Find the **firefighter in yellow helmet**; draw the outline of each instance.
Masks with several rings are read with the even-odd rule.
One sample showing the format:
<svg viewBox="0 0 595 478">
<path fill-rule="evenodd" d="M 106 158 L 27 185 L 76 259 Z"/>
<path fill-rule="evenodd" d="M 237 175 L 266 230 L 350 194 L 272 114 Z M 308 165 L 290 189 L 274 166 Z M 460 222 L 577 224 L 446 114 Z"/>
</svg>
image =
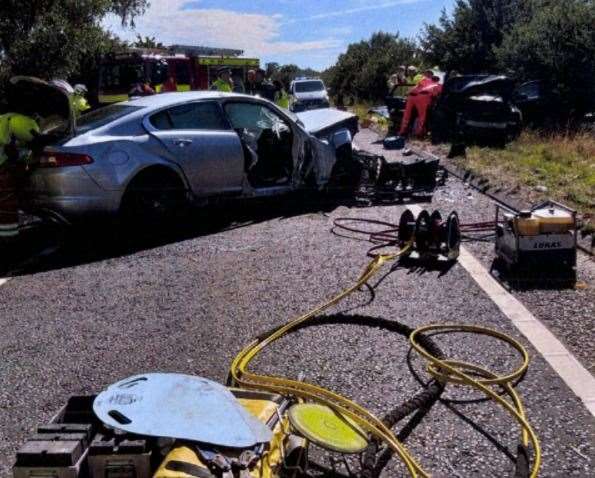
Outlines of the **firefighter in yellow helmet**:
<svg viewBox="0 0 595 478">
<path fill-rule="evenodd" d="M 86 98 L 86 95 L 88 91 L 85 85 L 81 84 L 74 85 L 74 92 L 72 96 L 72 101 L 74 109 L 75 114 L 77 118 L 82 114 L 87 111 L 91 108 Z"/>
<path fill-rule="evenodd" d="M 233 82 L 231 78 L 231 68 L 223 67 L 217 70 L 217 74 L 218 78 L 213 83 L 210 89 L 214 91 L 227 92 L 233 92 Z"/>
<path fill-rule="evenodd" d="M 36 120 L 29 116 L 16 113 L 7 113 L 0 116 L 0 241 L 16 236 L 18 232 L 18 208 L 19 178 L 24 170 L 24 156 L 34 138 L 40 134 L 40 129 Z"/>
</svg>

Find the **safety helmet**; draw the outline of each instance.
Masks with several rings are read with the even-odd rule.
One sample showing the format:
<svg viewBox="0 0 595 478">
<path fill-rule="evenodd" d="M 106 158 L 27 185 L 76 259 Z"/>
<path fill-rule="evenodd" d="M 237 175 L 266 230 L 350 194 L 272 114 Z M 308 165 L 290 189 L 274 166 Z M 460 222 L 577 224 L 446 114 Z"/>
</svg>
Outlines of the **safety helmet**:
<svg viewBox="0 0 595 478">
<path fill-rule="evenodd" d="M 87 87 L 83 84 L 76 84 L 74 87 L 74 93 L 80 95 L 84 95 L 88 93 L 88 91 Z"/>
</svg>

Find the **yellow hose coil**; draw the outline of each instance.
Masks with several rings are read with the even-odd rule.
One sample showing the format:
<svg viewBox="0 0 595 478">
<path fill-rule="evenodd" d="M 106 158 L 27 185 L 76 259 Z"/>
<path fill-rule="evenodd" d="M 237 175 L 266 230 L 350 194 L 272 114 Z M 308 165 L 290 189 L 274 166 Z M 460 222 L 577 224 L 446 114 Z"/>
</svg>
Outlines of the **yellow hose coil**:
<svg viewBox="0 0 595 478">
<path fill-rule="evenodd" d="M 502 333 L 481 327 L 464 325 L 432 325 L 415 330 L 410 338 L 412 347 L 429 362 L 428 372 L 439 381 L 471 386 L 481 391 L 502 406 L 517 420 L 522 429 L 522 440 L 525 447 L 531 441 L 534 451 L 534 461 L 530 477 L 537 477 L 541 461 L 541 455 L 539 442 L 531 426 L 526 419 L 521 400 L 511 384 L 526 372 L 529 362 L 529 355 L 520 343 Z M 261 375 L 248 371 L 249 364 L 262 350 L 274 342 L 336 304 L 360 288 L 386 263 L 392 261 L 409 252 L 413 244 L 413 240 L 395 254 L 378 255 L 371 261 L 355 284 L 340 293 L 324 304 L 276 329 L 267 336 L 254 340 L 237 355 L 231 365 L 230 374 L 235 384 L 247 388 L 265 390 L 325 404 L 352 420 L 377 439 L 386 443 L 400 458 L 413 478 L 430 476 L 408 451 L 395 435 L 380 419 L 358 404 L 338 394 L 318 386 L 285 378 Z M 419 334 L 432 331 L 445 333 L 460 332 L 469 332 L 495 337 L 513 346 L 522 355 L 523 364 L 513 373 L 503 377 L 499 377 L 491 372 L 475 365 L 453 360 L 441 360 L 429 354 L 415 341 Z M 513 406 L 490 388 L 493 384 L 501 386 L 512 399 Z M 478 379 L 470 376 L 464 371 L 471 371 L 485 378 Z"/>
</svg>

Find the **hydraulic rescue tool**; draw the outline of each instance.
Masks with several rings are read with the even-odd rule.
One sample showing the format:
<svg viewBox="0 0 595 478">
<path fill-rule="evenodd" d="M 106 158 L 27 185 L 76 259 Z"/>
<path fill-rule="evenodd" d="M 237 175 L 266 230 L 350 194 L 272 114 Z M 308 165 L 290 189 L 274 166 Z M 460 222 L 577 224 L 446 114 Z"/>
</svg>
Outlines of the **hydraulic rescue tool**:
<svg viewBox="0 0 595 478">
<path fill-rule="evenodd" d="M 250 478 L 312 477 L 309 468 L 322 466 L 309 460 L 308 451 L 313 445 L 341 455 L 361 454 L 361 478 L 376 477 L 385 448 L 398 457 L 411 477 L 430 477 L 428 473 L 402 443 L 448 386 L 467 386 L 479 391 L 502 407 L 519 424 L 519 447 L 515 478 L 535 478 L 538 474 L 541 461 L 540 443 L 526 416 L 522 402 L 514 387 L 528 370 L 529 355 L 520 343 L 503 333 L 477 326 L 452 324 L 430 325 L 415 330 L 394 320 L 353 315 L 320 316 L 327 310 L 360 289 L 386 264 L 401 258 L 415 250 L 443 255 L 452 260 L 456 257 L 462 231 L 457 215 L 452 213 L 444 223 L 439 213 L 426 213 L 415 219 L 409 214 L 403 214 L 400 227 L 383 230 L 374 237 L 377 243 L 384 241 L 384 246 L 400 246 L 391 254 L 375 254 L 361 275 L 353 284 L 313 310 L 255 338 L 232 360 L 227 387 L 205 378 L 180 374 L 150 373 L 133 376 L 109 386 L 97 396 L 73 397 L 48 425 L 39 428 L 17 453 L 13 477 L 102 478 L 108 477 L 155 478 Z M 263 375 L 250 370 L 249 365 L 262 351 L 281 338 L 306 327 L 337 323 L 370 326 L 406 336 L 411 348 L 427 362 L 427 372 L 431 378 L 422 390 L 380 419 L 354 401 L 314 384 L 278 376 Z M 518 354 L 520 360 L 515 370 L 499 375 L 482 366 L 447 358 L 433 341 L 434 334 L 481 334 L 504 343 Z M 415 414 L 398 434 L 393 431 L 397 424 L 411 414 Z"/>
<path fill-rule="evenodd" d="M 411 251 L 416 251 L 420 257 L 431 256 L 436 258 L 443 257 L 450 261 L 454 261 L 458 258 L 461 241 L 461 229 L 458 214 L 452 211 L 444 222 L 439 211 L 435 210 L 430 214 L 427 210 L 423 210 L 416 218 L 408 208 L 400 217 L 398 232 L 398 243 L 401 248 L 413 240 Z"/>
</svg>

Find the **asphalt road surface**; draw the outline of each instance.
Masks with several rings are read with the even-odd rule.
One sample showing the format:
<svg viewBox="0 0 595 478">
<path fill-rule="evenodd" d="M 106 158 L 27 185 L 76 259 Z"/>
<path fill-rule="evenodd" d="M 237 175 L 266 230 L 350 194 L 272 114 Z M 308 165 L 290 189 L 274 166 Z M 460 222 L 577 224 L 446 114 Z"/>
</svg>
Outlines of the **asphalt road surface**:
<svg viewBox="0 0 595 478">
<path fill-rule="evenodd" d="M 122 237 L 76 239 L 66 248 L 24 265 L 0 290 L 0 476 L 9 476 L 15 450 L 38 424 L 46 422 L 71 394 L 95 393 L 126 376 L 149 371 L 171 371 L 200 375 L 224 382 L 232 358 L 251 338 L 312 308 L 352 283 L 366 266 L 369 243 L 334 236 L 330 231 L 334 219 L 341 216 L 373 218 L 397 222 L 404 204 L 361 208 L 319 202 L 314 198 L 292 197 L 226 211 L 202 211 L 190 226 L 166 237 L 135 242 Z M 594 476 L 595 472 L 595 421 L 585 407 L 459 264 L 447 270 L 434 270 L 414 266 L 387 268 L 369 282 L 374 292 L 364 288 L 330 311 L 382 317 L 415 327 L 431 323 L 469 323 L 495 328 L 518 338 L 531 352 L 531 366 L 518 388 L 543 448 L 542 477 Z M 424 363 L 410 351 L 404 338 L 379 329 L 342 324 L 310 327 L 280 341 L 260 357 L 253 368 L 315 382 L 352 398 L 380 415 L 422 389 L 415 375 L 425 378 Z M 441 402 L 435 405 L 405 443 L 411 452 L 434 476 L 512 476 L 519 430 L 513 420 L 494 404 L 468 400 L 481 397 L 476 393 L 448 387 Z M 594 275 L 592 262 L 581 256 L 578 281 L 587 286 L 578 290 L 553 288 L 513 291 L 516 296 L 563 341 L 592 373 L 594 362 Z M 518 361 L 510 350 L 488 339 L 464 336 L 435 338 L 448 356 L 479 363 L 501 372 L 512 370 Z M 493 204 L 459 181 L 451 178 L 424 207 L 448 212 L 457 209 L 465 223 L 493 217 Z M 490 243 L 466 245 L 487 266 L 492 259 Z M 401 476 L 405 467 L 392 459 L 382 476 Z M 336 468 L 345 474 L 344 464 Z"/>
</svg>

